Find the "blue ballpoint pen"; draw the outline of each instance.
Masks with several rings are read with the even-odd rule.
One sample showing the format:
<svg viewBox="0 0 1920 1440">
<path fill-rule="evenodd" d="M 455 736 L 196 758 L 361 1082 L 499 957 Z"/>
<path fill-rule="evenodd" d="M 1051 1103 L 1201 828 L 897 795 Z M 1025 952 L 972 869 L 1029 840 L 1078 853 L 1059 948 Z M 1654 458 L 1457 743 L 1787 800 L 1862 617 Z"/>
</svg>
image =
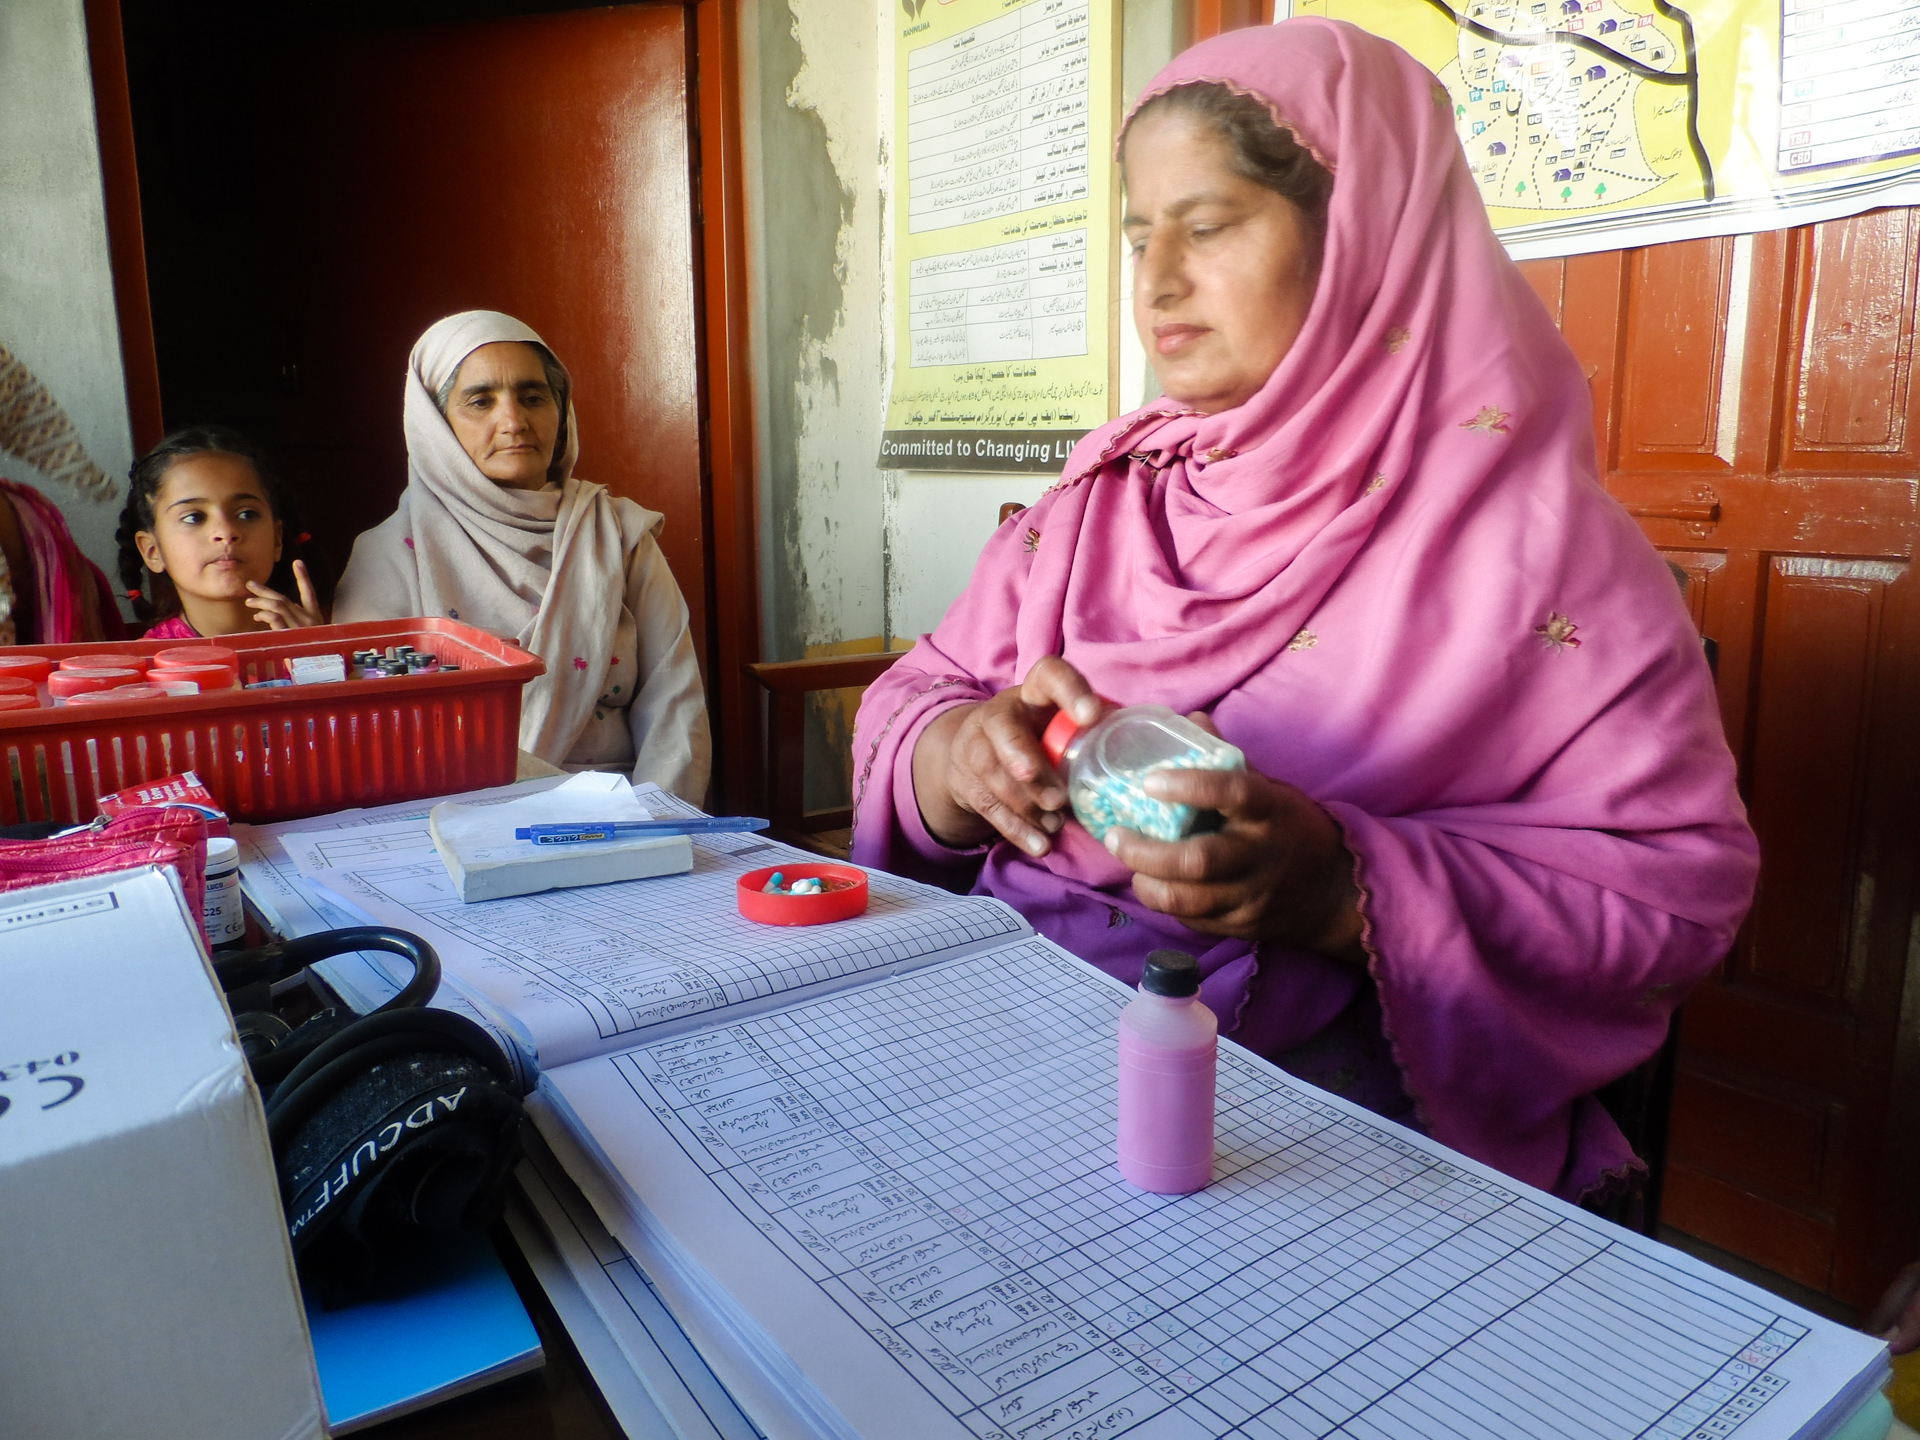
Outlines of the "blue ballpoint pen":
<svg viewBox="0 0 1920 1440">
<path fill-rule="evenodd" d="M 541 845 L 560 845 L 604 841 L 625 837 L 660 837 L 682 835 L 753 832 L 766 829 L 770 823 L 763 818 L 743 816 L 695 817 L 597 822 L 546 823 L 517 828 L 514 837 Z"/>
</svg>

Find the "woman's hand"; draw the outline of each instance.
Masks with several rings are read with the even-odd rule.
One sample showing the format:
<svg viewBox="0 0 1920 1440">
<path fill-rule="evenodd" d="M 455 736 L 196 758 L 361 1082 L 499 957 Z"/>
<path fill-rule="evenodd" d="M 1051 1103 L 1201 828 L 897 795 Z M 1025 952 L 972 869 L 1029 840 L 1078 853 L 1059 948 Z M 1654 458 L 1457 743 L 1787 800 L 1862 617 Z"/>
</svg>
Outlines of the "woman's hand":
<svg viewBox="0 0 1920 1440">
<path fill-rule="evenodd" d="M 281 630 L 319 626 L 325 623 L 304 560 L 294 560 L 292 569 L 300 594 L 300 602 L 296 603 L 261 583 L 249 581 L 248 588 L 253 596 L 244 602 L 253 612 L 257 622 L 274 630 Z"/>
<path fill-rule="evenodd" d="M 1169 843 L 1117 826 L 1105 835 L 1108 849 L 1135 873 L 1132 890 L 1142 903 L 1201 932 L 1258 941 L 1275 940 L 1341 960 L 1365 964 L 1358 889 L 1353 880 L 1353 859 L 1333 818 L 1302 791 L 1253 771 L 1165 770 L 1149 774 L 1144 787 L 1152 798 L 1218 811 L 1226 821 L 1219 831 Z M 1189 717 L 1211 729 L 1205 716 Z"/>
<path fill-rule="evenodd" d="M 912 761 L 916 799 L 930 834 L 952 848 L 968 848 L 990 840 L 996 832 L 1035 857 L 1046 854 L 1065 819 L 1067 789 L 1040 747 L 1039 732 L 1056 709 L 1069 709 L 1084 726 L 1098 718 L 1102 705 L 1084 678 L 1059 656 L 1037 661 L 1021 685 L 1004 690 L 990 700 L 949 709 L 925 728 L 916 745 Z"/>
<path fill-rule="evenodd" d="M 1920 1261 L 1906 1266 L 1898 1275 L 1864 1326 L 1864 1330 L 1887 1340 L 1894 1355 L 1903 1354 L 1920 1346 Z"/>
</svg>

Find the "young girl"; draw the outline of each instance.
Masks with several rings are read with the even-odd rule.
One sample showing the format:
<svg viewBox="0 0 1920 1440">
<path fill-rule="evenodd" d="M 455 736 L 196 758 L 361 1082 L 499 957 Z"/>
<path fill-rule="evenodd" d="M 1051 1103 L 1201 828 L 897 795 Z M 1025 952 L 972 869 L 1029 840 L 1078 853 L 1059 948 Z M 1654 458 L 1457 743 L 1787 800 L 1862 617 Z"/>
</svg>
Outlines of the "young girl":
<svg viewBox="0 0 1920 1440">
<path fill-rule="evenodd" d="M 283 565 L 282 556 L 306 543 L 294 502 L 257 447 L 235 431 L 216 425 L 177 430 L 134 464 L 118 533 L 120 575 L 140 621 L 147 623 L 146 638 L 185 639 L 320 625 L 326 622 L 305 560 L 296 558 Z M 283 593 L 297 587 L 298 603 Z"/>
</svg>

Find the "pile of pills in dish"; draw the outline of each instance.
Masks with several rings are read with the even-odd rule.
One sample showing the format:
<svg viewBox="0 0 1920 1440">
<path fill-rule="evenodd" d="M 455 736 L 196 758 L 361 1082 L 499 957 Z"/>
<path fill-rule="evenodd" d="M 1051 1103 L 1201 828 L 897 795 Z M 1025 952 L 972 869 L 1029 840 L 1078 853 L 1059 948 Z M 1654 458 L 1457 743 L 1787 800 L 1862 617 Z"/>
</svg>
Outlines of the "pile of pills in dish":
<svg viewBox="0 0 1920 1440">
<path fill-rule="evenodd" d="M 1196 813 L 1192 806 L 1153 799 L 1143 789 L 1146 776 L 1161 769 L 1220 769 L 1219 758 L 1196 748 L 1185 754 L 1168 757 L 1141 769 L 1109 771 L 1077 778 L 1069 796 L 1076 816 L 1096 840 L 1103 840 L 1107 830 L 1115 825 L 1129 828 L 1148 838 L 1171 841 L 1183 838 L 1193 830 Z"/>
<path fill-rule="evenodd" d="M 836 877 L 806 877 L 787 882 L 783 872 L 775 871 L 763 888 L 763 893 L 785 895 L 818 895 L 851 887 L 854 881 Z"/>
</svg>

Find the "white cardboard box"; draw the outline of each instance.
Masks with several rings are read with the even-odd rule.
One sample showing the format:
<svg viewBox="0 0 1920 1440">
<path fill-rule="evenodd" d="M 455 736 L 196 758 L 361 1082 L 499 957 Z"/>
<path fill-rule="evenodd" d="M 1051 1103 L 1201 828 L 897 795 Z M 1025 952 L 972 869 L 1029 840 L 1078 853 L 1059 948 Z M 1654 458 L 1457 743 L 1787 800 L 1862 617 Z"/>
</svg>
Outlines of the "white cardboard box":
<svg viewBox="0 0 1920 1440">
<path fill-rule="evenodd" d="M 176 881 L 169 871 L 149 868 L 0 895 L 0 1437 L 286 1440 L 325 1436 L 326 1426 L 261 1105 Z"/>
</svg>

